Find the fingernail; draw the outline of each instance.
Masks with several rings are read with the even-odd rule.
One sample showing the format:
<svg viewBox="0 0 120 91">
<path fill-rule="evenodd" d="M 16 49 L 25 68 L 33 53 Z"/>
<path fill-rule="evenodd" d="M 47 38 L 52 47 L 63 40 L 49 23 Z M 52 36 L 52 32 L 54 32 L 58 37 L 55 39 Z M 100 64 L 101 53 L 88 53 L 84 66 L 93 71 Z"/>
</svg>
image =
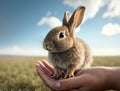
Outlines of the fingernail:
<svg viewBox="0 0 120 91">
<path fill-rule="evenodd" d="M 59 82 L 55 83 L 55 87 L 56 89 L 60 89 L 61 88 L 61 84 L 62 83 Z"/>
</svg>

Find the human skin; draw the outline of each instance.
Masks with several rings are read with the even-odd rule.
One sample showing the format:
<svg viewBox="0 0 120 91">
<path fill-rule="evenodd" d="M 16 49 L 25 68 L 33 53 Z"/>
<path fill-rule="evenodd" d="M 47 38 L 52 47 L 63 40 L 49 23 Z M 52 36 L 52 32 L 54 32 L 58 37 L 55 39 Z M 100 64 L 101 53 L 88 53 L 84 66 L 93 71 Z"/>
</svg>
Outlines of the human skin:
<svg viewBox="0 0 120 91">
<path fill-rule="evenodd" d="M 75 77 L 67 78 L 69 79 L 64 79 L 56 80 L 51 77 L 51 74 L 55 73 L 54 72 L 54 68 L 45 60 L 43 61 L 38 61 L 36 64 L 36 68 L 37 72 L 45 85 L 51 89 L 51 91 L 97 91 L 112 90 L 110 89 L 120 91 L 120 67 L 93 67 L 79 71 L 76 73 Z"/>
</svg>

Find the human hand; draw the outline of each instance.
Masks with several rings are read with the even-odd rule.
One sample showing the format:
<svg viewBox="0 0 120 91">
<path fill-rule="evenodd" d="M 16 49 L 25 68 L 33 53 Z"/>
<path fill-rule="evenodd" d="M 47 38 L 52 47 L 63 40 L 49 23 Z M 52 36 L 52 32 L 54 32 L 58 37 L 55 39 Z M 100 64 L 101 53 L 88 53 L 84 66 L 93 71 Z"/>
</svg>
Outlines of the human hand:
<svg viewBox="0 0 120 91">
<path fill-rule="evenodd" d="M 56 80 L 51 77 L 51 74 L 55 73 L 54 72 L 54 68 L 45 61 L 38 61 L 36 64 L 36 69 L 39 75 L 43 81 L 43 83 L 47 86 L 53 91 L 55 90 L 60 91 L 102 91 L 107 90 L 111 88 L 112 90 L 112 85 L 108 78 L 110 73 L 109 73 L 111 68 L 107 67 L 91 68 L 83 70 L 78 72 L 75 77 L 73 77 L 66 79 Z"/>
</svg>

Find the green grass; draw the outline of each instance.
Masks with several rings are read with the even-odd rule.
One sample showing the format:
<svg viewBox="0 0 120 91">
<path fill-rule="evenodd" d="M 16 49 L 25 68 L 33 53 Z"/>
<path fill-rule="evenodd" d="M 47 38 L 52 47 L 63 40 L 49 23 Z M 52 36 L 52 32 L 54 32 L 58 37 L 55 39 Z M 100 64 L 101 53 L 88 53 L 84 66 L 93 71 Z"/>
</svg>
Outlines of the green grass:
<svg viewBox="0 0 120 91">
<path fill-rule="evenodd" d="M 35 64 L 38 59 L 42 59 L 44 58 L 34 57 L 1 57 L 0 60 L 0 91 L 43 91 L 44 88 L 44 91 L 49 91 L 48 88 L 45 87 L 42 83 L 39 77 L 36 72 L 35 68 Z"/>
<path fill-rule="evenodd" d="M 36 72 L 35 68 L 35 64 L 37 60 L 40 60 L 45 59 L 47 58 L 39 57 L 0 57 L 0 91 L 49 91 L 49 89 L 43 85 L 39 77 Z M 92 65 L 93 66 L 120 66 L 120 57 L 94 57 L 94 61 Z"/>
<path fill-rule="evenodd" d="M 110 67 L 116 66 L 120 66 L 120 56 L 110 56 L 104 57 L 98 56 L 100 57 L 93 57 L 94 62 L 93 62 L 92 66 L 112 66 Z"/>
</svg>

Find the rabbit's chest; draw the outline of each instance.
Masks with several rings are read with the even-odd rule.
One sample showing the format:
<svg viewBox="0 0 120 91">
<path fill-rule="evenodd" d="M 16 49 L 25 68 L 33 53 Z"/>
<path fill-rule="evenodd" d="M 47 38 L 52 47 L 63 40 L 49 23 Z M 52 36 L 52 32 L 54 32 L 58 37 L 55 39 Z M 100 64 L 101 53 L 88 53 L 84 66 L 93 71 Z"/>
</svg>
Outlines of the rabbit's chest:
<svg viewBox="0 0 120 91">
<path fill-rule="evenodd" d="M 56 55 L 51 55 L 49 58 L 50 62 L 54 65 L 52 66 L 62 69 L 67 69 L 69 65 L 73 64 L 75 62 L 72 62 L 73 57 L 71 60 L 70 56 L 66 56 Z"/>
<path fill-rule="evenodd" d="M 62 69 L 67 69 L 71 66 L 78 65 L 80 64 L 80 60 L 82 60 L 79 54 L 80 51 L 79 51 L 75 49 L 74 50 L 65 52 L 63 53 L 49 53 L 49 59 L 51 63 L 52 63 L 54 67 L 58 67 Z"/>
</svg>

